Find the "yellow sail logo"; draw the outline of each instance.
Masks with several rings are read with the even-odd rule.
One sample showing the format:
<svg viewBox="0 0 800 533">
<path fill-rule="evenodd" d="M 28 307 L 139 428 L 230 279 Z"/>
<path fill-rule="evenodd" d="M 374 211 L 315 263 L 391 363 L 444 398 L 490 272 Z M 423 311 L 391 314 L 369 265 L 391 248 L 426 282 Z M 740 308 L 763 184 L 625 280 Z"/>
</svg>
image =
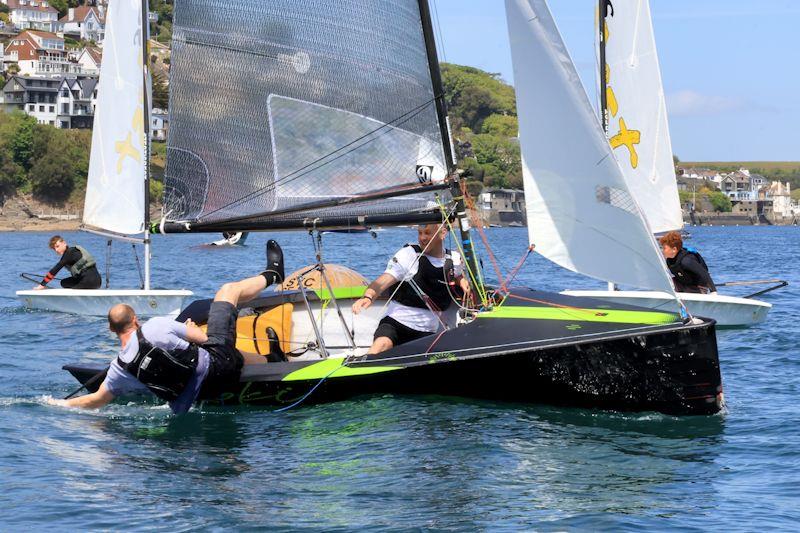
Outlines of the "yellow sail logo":
<svg viewBox="0 0 800 533">
<path fill-rule="evenodd" d="M 116 166 L 116 170 L 117 174 L 121 174 L 123 170 L 123 166 L 126 156 L 132 159 L 137 163 L 141 163 L 142 159 L 141 151 L 133 143 L 134 134 L 143 139 L 143 143 L 148 141 L 144 137 L 144 98 L 142 93 L 139 97 L 139 103 L 134 112 L 131 121 L 131 128 L 127 133 L 125 139 L 116 141 L 114 145 L 115 151 L 118 155 Z M 141 46 L 141 28 L 135 33 L 133 41 L 135 45 Z M 140 51 L 138 58 L 138 66 L 143 70 L 143 58 Z"/>
<path fill-rule="evenodd" d="M 638 164 L 638 156 L 635 145 L 640 144 L 641 134 L 639 130 L 628 129 L 624 119 L 620 116 L 618 122 L 619 131 L 608 139 L 613 150 L 621 146 L 625 146 L 629 152 L 630 163 L 633 168 L 637 168 Z M 611 70 L 607 63 L 605 66 L 605 87 L 607 107 L 607 111 L 612 117 L 616 117 L 619 111 L 618 102 L 610 84 L 611 74 Z M 609 37 L 608 24 L 604 23 L 604 39 L 607 43 Z"/>
</svg>

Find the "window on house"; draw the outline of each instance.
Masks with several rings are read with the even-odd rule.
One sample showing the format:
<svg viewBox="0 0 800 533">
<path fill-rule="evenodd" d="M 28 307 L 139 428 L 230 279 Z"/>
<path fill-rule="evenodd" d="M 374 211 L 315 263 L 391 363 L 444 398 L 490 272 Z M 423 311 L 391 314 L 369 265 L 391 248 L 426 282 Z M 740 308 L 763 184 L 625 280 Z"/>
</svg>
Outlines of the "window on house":
<svg viewBox="0 0 800 533">
<path fill-rule="evenodd" d="M 53 105 L 49 106 L 49 111 L 50 113 L 54 113 L 55 111 L 55 106 L 51 106 Z"/>
<path fill-rule="evenodd" d="M 45 111 L 45 107 L 44 105 L 40 105 L 39 108 L 39 112 L 43 112 Z"/>
<path fill-rule="evenodd" d="M 63 103 L 61 108 L 61 112 L 65 114 L 67 114 L 69 111 L 69 104 L 65 103 Z"/>
<path fill-rule="evenodd" d="M 51 120 L 47 123 L 50 125 L 54 125 L 54 121 Z"/>
<path fill-rule="evenodd" d="M 64 120 L 60 121 L 60 127 L 63 129 L 68 129 L 69 127 L 69 123 L 66 121 L 62 121 Z"/>
</svg>

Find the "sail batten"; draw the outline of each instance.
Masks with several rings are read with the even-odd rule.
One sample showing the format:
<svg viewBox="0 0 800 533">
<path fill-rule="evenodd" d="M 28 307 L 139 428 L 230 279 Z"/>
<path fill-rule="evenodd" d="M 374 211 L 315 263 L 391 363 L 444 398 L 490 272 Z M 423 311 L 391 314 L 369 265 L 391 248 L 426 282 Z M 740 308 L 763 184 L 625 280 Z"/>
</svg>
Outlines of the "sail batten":
<svg viewBox="0 0 800 533">
<path fill-rule="evenodd" d="M 520 138 L 529 238 L 540 254 L 563 267 L 604 281 L 644 288 L 673 292 L 670 279 L 654 239 L 635 197 L 631 194 L 600 123 L 590 104 L 571 59 L 544 0 L 506 0 L 506 11 L 511 45 L 520 129 Z"/>
<path fill-rule="evenodd" d="M 632 193 L 636 198 L 652 230 L 658 233 L 683 228 L 683 222 L 677 188 L 664 94 L 648 0 L 613 0 L 613 10 L 609 10 L 605 19 L 605 47 L 606 75 L 605 86 L 600 88 L 601 94 L 608 94 L 613 101 L 606 111 L 609 118 L 608 136 Z"/>
<path fill-rule="evenodd" d="M 170 121 L 165 179 L 166 208 L 171 220 L 203 220 L 205 225 L 262 217 L 271 212 L 284 218 L 326 198 L 345 199 L 354 206 L 363 195 L 445 182 L 447 166 L 417 0 L 347 0 L 338 2 L 278 0 L 263 4 L 232 3 L 221 0 L 176 0 L 171 64 Z M 364 204 L 342 215 L 406 212 L 427 208 L 431 195 L 406 196 L 402 201 Z"/>
</svg>

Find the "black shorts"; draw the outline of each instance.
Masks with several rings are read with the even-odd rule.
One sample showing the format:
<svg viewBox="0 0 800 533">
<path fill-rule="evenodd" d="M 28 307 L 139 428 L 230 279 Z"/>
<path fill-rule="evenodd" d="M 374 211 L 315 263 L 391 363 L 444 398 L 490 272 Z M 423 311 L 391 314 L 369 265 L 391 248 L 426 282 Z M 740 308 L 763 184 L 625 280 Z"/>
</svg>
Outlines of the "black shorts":
<svg viewBox="0 0 800 533">
<path fill-rule="evenodd" d="M 208 352 L 210 357 L 208 373 L 199 394 L 199 398 L 204 399 L 218 398 L 221 394 L 234 388 L 239 382 L 244 359 L 235 346 L 236 336 L 236 322 L 238 315 L 238 309 L 233 305 L 227 302 L 213 302 L 209 310 L 207 331 L 208 341 L 201 346 Z"/>
<path fill-rule="evenodd" d="M 379 323 L 374 334 L 374 339 L 381 337 L 388 337 L 392 342 L 394 347 L 420 338 L 434 334 L 432 332 L 428 332 L 416 330 L 405 325 L 390 317 L 386 316 Z"/>
</svg>

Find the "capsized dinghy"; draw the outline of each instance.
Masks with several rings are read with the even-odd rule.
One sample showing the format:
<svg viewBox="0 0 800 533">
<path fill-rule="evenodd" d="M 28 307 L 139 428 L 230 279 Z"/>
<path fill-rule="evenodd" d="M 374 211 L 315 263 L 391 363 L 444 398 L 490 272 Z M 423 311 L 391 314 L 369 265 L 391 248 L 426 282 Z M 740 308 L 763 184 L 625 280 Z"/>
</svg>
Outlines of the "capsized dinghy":
<svg viewBox="0 0 800 533">
<path fill-rule="evenodd" d="M 237 324 L 239 349 L 263 354 L 268 352 L 267 326 L 278 331 L 283 351 L 303 352 L 300 358 L 289 356 L 290 361 L 248 365 L 243 370 L 240 385 L 224 394 L 220 401 L 225 404 L 286 406 L 302 400 L 303 405 L 341 400 L 364 394 L 421 394 L 613 409 L 625 411 L 657 411 L 675 415 L 717 413 L 722 403 L 722 389 L 713 321 L 702 321 L 685 326 L 677 315 L 628 306 L 610 306 L 596 300 L 525 289 L 515 289 L 503 304 L 454 329 L 414 341 L 377 355 L 364 356 L 379 318 L 380 304 L 372 307 L 354 321 L 348 306 L 364 291 L 363 287 L 334 289 L 346 323 L 355 323 L 356 350 L 348 347 L 341 322 L 328 302 L 328 291 L 308 291 L 308 309 L 299 290 L 279 293 L 248 303 Z M 64 367 L 83 384 L 103 370 L 104 366 L 70 365 Z M 327 358 L 323 358 L 309 320 L 309 310 L 319 319 L 318 327 L 326 333 Z M 102 380 L 97 378 L 88 388 L 95 391 Z M 202 311 L 192 319 L 203 322 Z"/>
</svg>

